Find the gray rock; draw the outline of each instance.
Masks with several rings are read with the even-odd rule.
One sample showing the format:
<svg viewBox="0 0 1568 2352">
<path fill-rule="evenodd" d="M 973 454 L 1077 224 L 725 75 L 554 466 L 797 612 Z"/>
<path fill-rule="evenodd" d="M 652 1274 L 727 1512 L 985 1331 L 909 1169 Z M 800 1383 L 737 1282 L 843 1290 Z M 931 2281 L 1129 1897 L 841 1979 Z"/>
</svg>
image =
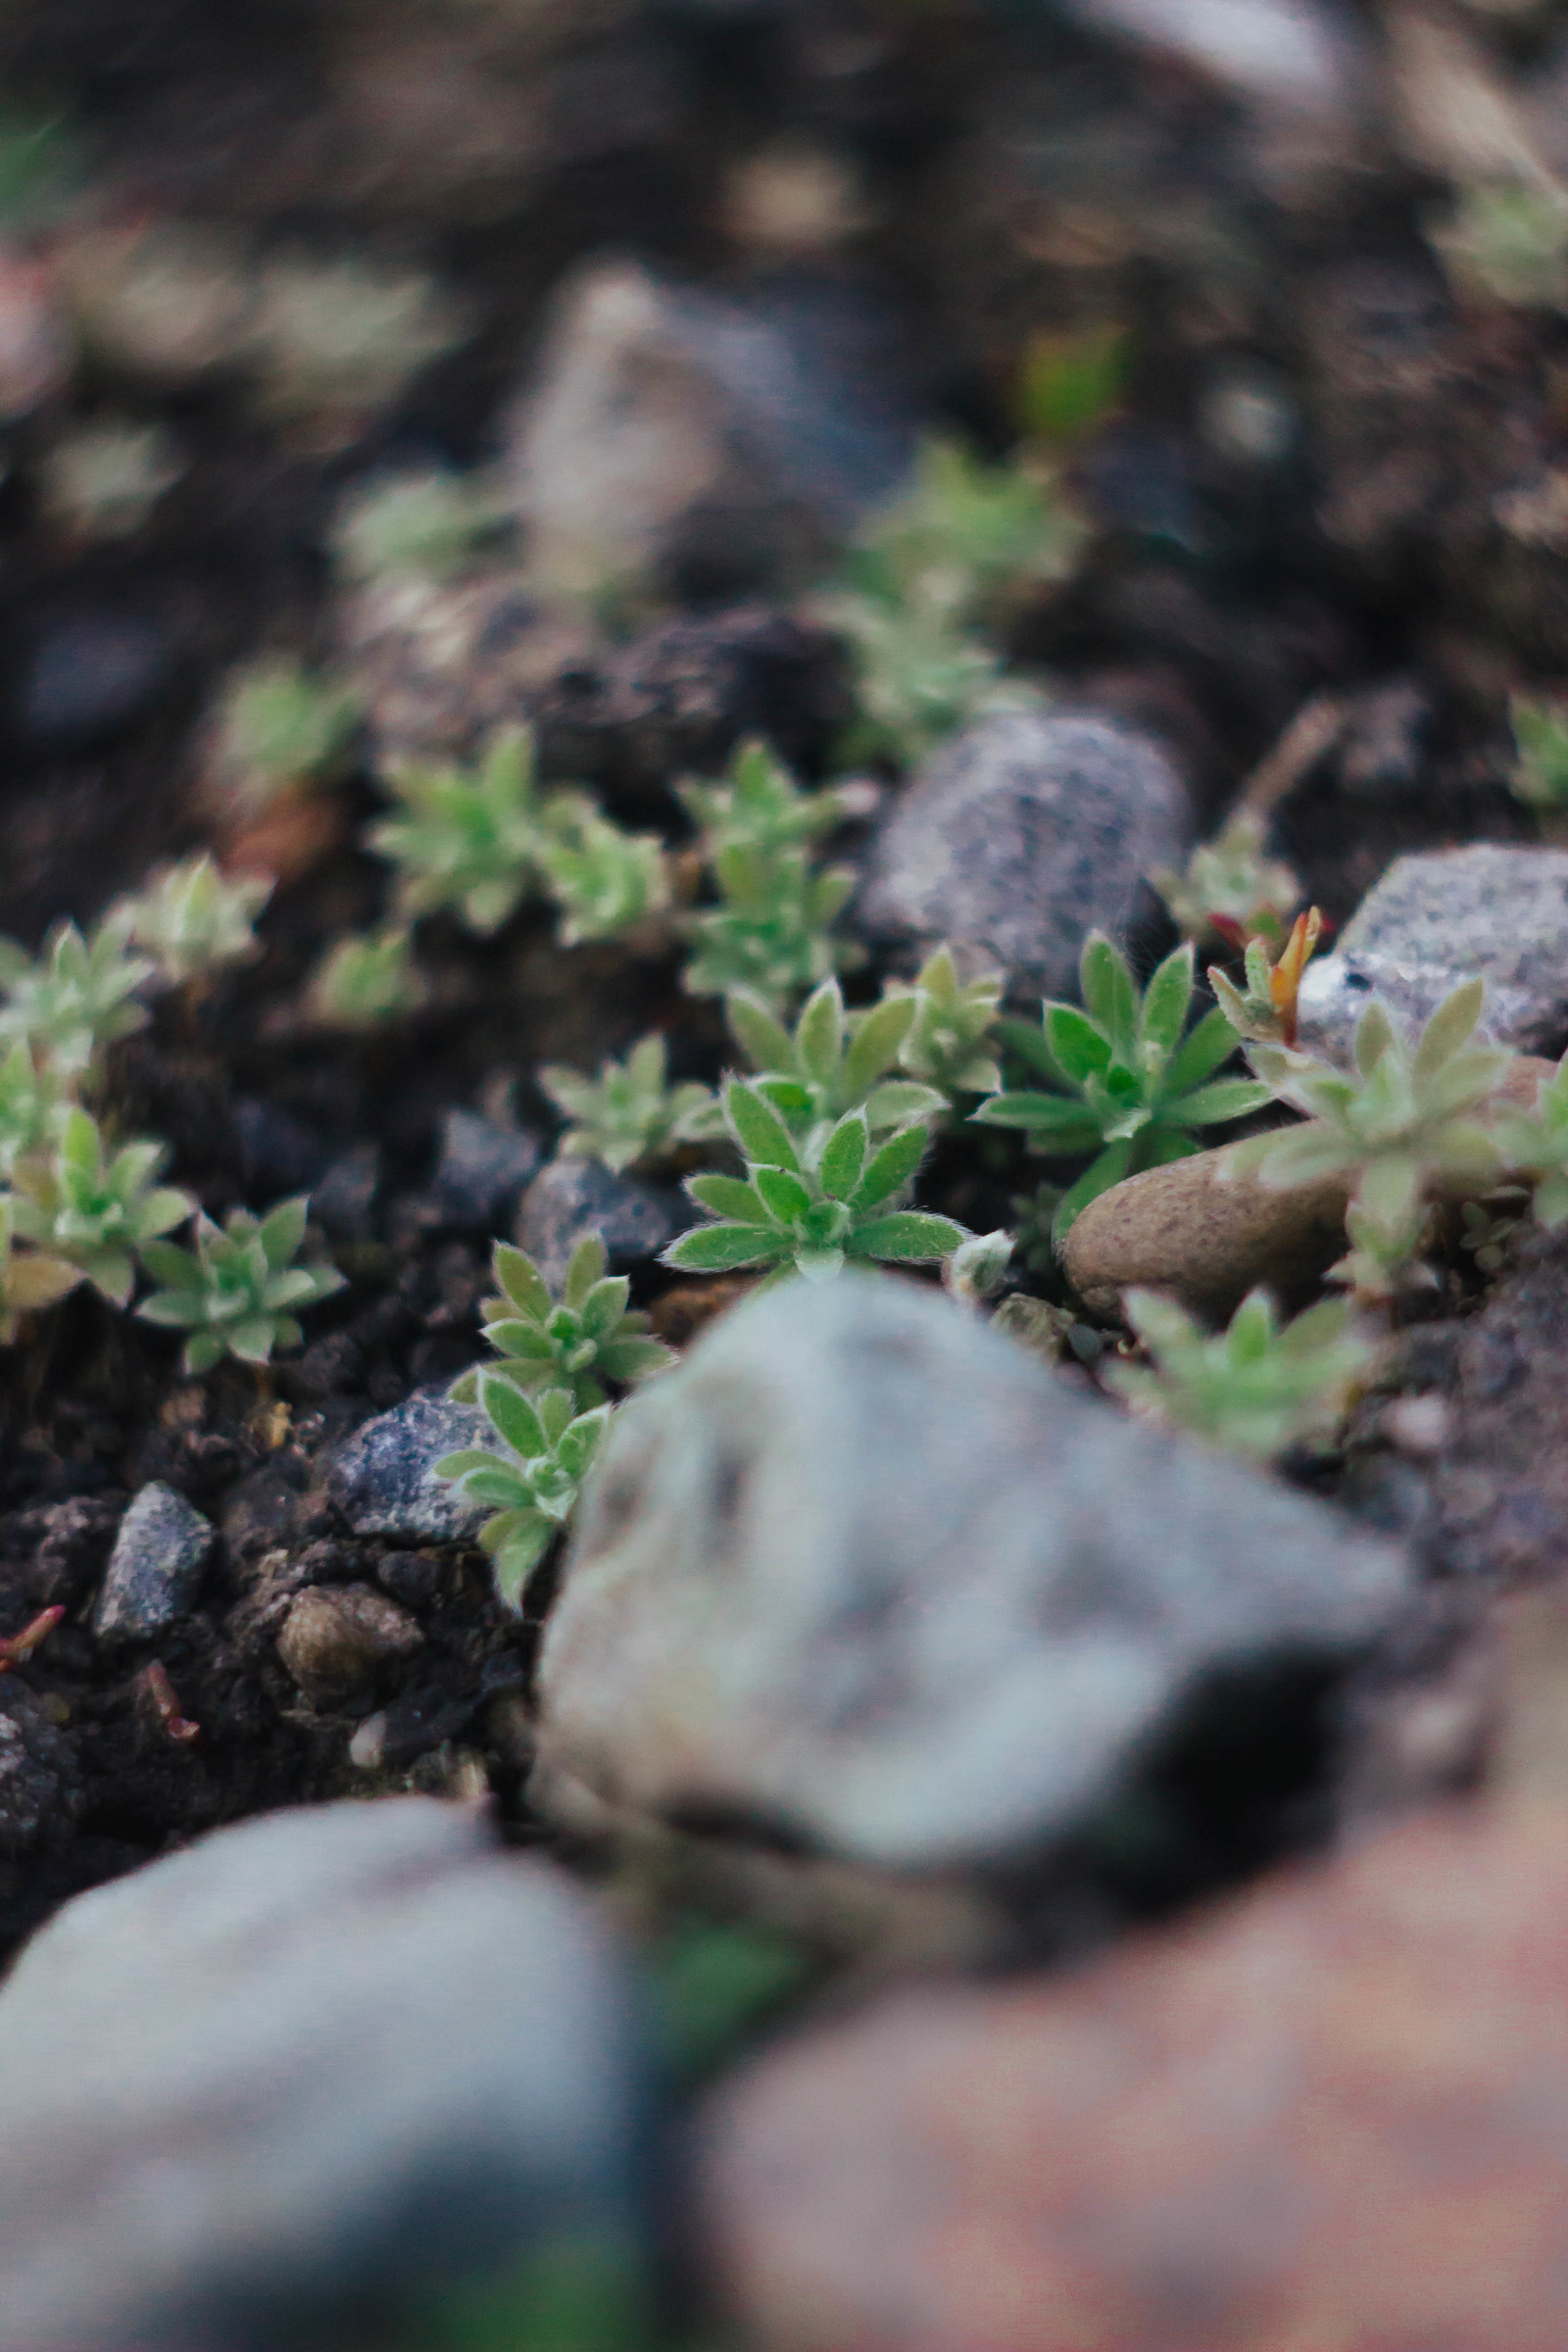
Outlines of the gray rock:
<svg viewBox="0 0 1568 2352">
<path fill-rule="evenodd" d="M 525 1130 L 504 1126 L 470 1110 L 449 1110 L 442 1121 L 440 1151 L 432 1185 L 439 1203 L 451 1220 L 476 1230 L 491 1232 L 539 1167 L 543 1150 L 537 1137 Z"/>
<path fill-rule="evenodd" d="M 338 1156 L 328 1165 L 311 1194 L 311 1216 L 334 1238 L 365 1240 L 371 1230 L 371 1216 L 382 1174 L 380 1149 L 372 1142 L 367 1142 Z"/>
<path fill-rule="evenodd" d="M 217 1537 L 213 1525 L 172 1487 L 153 1481 L 138 1492 L 122 1517 L 94 1615 L 94 1629 L 100 1638 L 133 1639 L 149 1635 L 180 1620 L 193 1606 Z"/>
<path fill-rule="evenodd" d="M 327 1494 L 356 1535 L 392 1537 L 411 1542 L 455 1541 L 477 1526 L 484 1513 L 481 1507 L 465 1502 L 455 1487 L 434 1477 L 433 1465 L 445 1454 L 461 1447 L 500 1446 L 480 1408 L 450 1402 L 444 1382 L 420 1389 L 400 1405 L 364 1425 L 339 1449 L 327 1474 Z"/>
<path fill-rule="evenodd" d="M 1082 941 L 1092 926 L 1124 937 L 1141 879 L 1159 866 L 1181 864 L 1192 827 L 1185 785 L 1156 744 L 1103 714 L 1050 711 L 1000 713 L 966 728 L 938 751 L 895 804 L 873 842 L 859 916 L 872 935 L 911 954 L 950 940 L 973 965 L 1003 966 L 1014 995 L 1072 995 Z"/>
<path fill-rule="evenodd" d="M 15 721 L 25 742 L 43 751 L 72 749 L 92 743 L 140 718 L 169 687 L 182 664 L 181 647 L 170 614 L 153 610 L 115 609 L 93 605 L 64 610 L 44 621 L 25 662 L 17 690 Z"/>
<path fill-rule="evenodd" d="M 9 1676 L 0 1680 L 0 1859 L 12 1860 L 41 1848 L 66 1842 L 82 1809 L 83 1797 L 72 1743 L 47 1711 L 41 1697 Z"/>
<path fill-rule="evenodd" d="M 582 1896 L 549 1865 L 503 1853 L 475 1811 L 412 1797 L 289 1811 L 227 1830 L 72 1903 L 27 1946 L 0 1993 L 0 2268 L 5 2346 L 59 2352 L 111 2343 L 313 2344 L 373 2295 L 383 2310 L 457 2274 L 548 2258 L 568 2239 L 636 2245 L 635 2064 L 625 1997 L 612 1952 Z"/>
<path fill-rule="evenodd" d="M 1568 851 L 1478 843 L 1459 849 L 1415 854 L 1396 859 L 1348 923 L 1333 955 L 1308 966 L 1299 994 L 1300 1044 L 1348 1065 L 1357 1023 L 1374 992 L 1418 1026 L 1452 989 L 1478 972 L 1488 984 L 1483 1025 L 1495 1042 L 1523 1053 L 1558 1054 L 1568 1040 Z"/>
<path fill-rule="evenodd" d="M 1209 1669 L 1329 1653 L 1372 1635 L 1405 1591 L 1403 1559 L 1322 1504 L 1197 1445 L 1137 1422 L 1084 1393 L 937 1293 L 881 1275 L 783 1288 L 737 1307 L 706 1333 L 681 1367 L 621 1408 L 588 1493 L 540 1662 L 539 1797 L 565 1812 L 605 1802 L 666 1815 L 744 1812 L 859 1862 L 909 1869 L 984 1864 L 1042 1850 L 1117 1792 Z"/>
<path fill-rule="evenodd" d="M 594 1232 L 603 1238 L 612 1266 L 620 1270 L 655 1256 L 699 1219 L 683 1195 L 671 1188 L 650 1186 L 613 1173 L 595 1160 L 559 1157 L 548 1164 L 523 1195 L 515 1229 L 516 1244 L 534 1259 L 549 1286 L 559 1292 L 576 1246 Z"/>
<path fill-rule="evenodd" d="M 530 577 L 548 594 L 578 599 L 612 584 L 638 583 L 709 596 L 808 583 L 863 508 L 894 488 L 912 454 L 912 416 L 896 381 L 888 332 L 869 299 L 845 285 L 779 284 L 755 303 L 671 285 L 630 261 L 598 259 L 572 275 L 558 298 L 536 379 L 514 421 L 511 463 L 518 514 L 529 530 Z"/>
</svg>

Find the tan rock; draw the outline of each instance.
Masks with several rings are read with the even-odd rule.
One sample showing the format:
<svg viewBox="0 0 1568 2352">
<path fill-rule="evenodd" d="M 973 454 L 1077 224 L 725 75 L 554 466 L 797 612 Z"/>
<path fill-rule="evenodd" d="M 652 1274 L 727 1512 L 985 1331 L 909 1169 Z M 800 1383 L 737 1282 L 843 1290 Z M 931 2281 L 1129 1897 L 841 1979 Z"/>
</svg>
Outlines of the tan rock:
<svg viewBox="0 0 1568 2352">
<path fill-rule="evenodd" d="M 699 2182 L 710 2260 L 745 2341 L 800 2352 L 1557 2352 L 1568 2339 L 1568 2269 L 1560 2255 L 1568 2187 L 1568 1817 L 1558 1797 L 1459 1806 L 1402 1824 L 1331 1865 L 1285 1874 L 1210 1916 L 1153 1936 L 1070 1979 L 906 1993 L 775 2051 L 714 2097 L 699 2134 Z"/>
<path fill-rule="evenodd" d="M 356 1584 L 342 1587 L 307 1589 L 294 1602 L 276 1641 L 279 1657 L 302 1690 L 313 1700 L 328 1704 L 369 1687 L 383 1668 L 420 1648 L 423 1637 L 415 1618 L 369 1586 Z"/>
<path fill-rule="evenodd" d="M 1349 1186 L 1339 1176 L 1287 1191 L 1271 1191 L 1252 1177 L 1229 1180 L 1222 1174 L 1230 1148 L 1223 1146 L 1126 1179 L 1084 1208 L 1068 1234 L 1062 1257 L 1069 1280 L 1091 1313 L 1115 1317 L 1122 1290 L 1136 1284 L 1169 1290 L 1194 1311 L 1223 1320 L 1254 1284 L 1266 1283 L 1288 1301 L 1310 1288 L 1344 1249 L 1344 1215 Z M 1498 1091 L 1503 1100 L 1522 1108 L 1533 1105 L 1538 1085 L 1556 1065 L 1536 1056 L 1515 1056 Z"/>
</svg>

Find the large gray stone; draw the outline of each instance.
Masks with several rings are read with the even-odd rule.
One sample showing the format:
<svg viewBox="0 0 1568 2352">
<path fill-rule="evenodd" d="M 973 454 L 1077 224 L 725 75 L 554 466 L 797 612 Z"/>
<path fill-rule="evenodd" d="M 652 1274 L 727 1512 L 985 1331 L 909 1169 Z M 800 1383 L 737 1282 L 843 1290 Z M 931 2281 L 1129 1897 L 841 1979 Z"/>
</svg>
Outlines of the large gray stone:
<svg viewBox="0 0 1568 2352">
<path fill-rule="evenodd" d="M 629 261 L 596 259 L 560 292 L 534 385 L 515 417 L 511 465 L 518 513 L 528 531 L 530 578 L 548 595 L 583 598 L 626 584 L 716 594 L 808 583 L 864 508 L 894 489 L 912 453 L 912 418 L 895 375 L 888 332 L 873 304 L 849 286 L 775 286 L 763 304 L 672 285 Z"/>
<path fill-rule="evenodd" d="M 949 940 L 971 966 L 1003 966 L 1013 996 L 1073 995 L 1082 942 L 1092 926 L 1124 937 L 1141 880 L 1158 867 L 1183 863 L 1192 819 L 1185 787 L 1163 752 L 1152 740 L 1100 713 L 1044 710 L 999 713 L 976 722 L 939 749 L 892 808 L 873 844 L 859 916 L 872 935 L 913 956 Z"/>
<path fill-rule="evenodd" d="M 1495 1042 L 1527 1054 L 1558 1054 L 1568 1042 L 1568 851 L 1477 842 L 1464 848 L 1416 854 L 1396 858 L 1348 921 L 1333 955 L 1308 965 L 1299 994 L 1299 1043 L 1304 1047 L 1348 1065 L 1358 1020 L 1375 993 L 1417 1027 L 1452 989 L 1479 972 L 1488 985 L 1482 1025 Z"/>
<path fill-rule="evenodd" d="M 583 1509 L 540 1659 L 539 1794 L 551 1804 L 758 1817 L 855 1860 L 910 1869 L 978 1864 L 1038 1850 L 1070 1829 L 1135 1772 L 1143 1745 L 1180 1710 L 1206 1670 L 1330 1652 L 1371 1635 L 1404 1592 L 1403 1560 L 1319 1503 L 1196 1444 L 1133 1421 L 1044 1367 L 939 1293 L 880 1274 L 786 1287 L 737 1307 L 704 1335 L 682 1367 L 629 1401 L 615 1419 Z"/>
<path fill-rule="evenodd" d="M 483 1507 L 466 1502 L 455 1486 L 434 1476 L 434 1464 L 450 1451 L 479 1446 L 501 1447 L 480 1408 L 451 1402 L 444 1382 L 419 1389 L 401 1405 L 364 1424 L 340 1448 L 327 1474 L 328 1495 L 356 1535 L 392 1537 L 410 1542 L 454 1541 L 474 1529 L 486 1514 Z"/>
<path fill-rule="evenodd" d="M 202 1577 L 217 1538 L 211 1522 L 172 1488 L 155 1480 L 136 1493 L 121 1523 L 94 1616 L 94 1629 L 101 1638 L 135 1639 L 156 1633 L 186 1615 L 196 1600 Z"/>
<path fill-rule="evenodd" d="M 27 1946 L 0 1993 L 0 2342 L 11 2352 L 79 2352 L 106 2344 L 314 2344 L 314 2322 L 369 2292 L 392 2300 L 442 2278 L 598 2234 L 611 2247 L 634 2227 L 632 2036 L 615 1958 L 582 1895 L 549 1865 L 505 1853 L 475 1811 L 416 1797 L 283 1812 L 226 1831 L 72 1903 Z"/>
</svg>

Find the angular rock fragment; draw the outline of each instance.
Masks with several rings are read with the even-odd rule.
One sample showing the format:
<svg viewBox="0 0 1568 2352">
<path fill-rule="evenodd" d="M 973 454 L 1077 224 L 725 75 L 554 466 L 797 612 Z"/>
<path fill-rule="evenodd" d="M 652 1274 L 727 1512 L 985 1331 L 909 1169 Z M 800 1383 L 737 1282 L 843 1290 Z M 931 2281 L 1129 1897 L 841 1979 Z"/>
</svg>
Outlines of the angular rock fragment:
<svg viewBox="0 0 1568 2352">
<path fill-rule="evenodd" d="M 180 1620 L 194 1604 L 216 1539 L 216 1529 L 182 1495 L 161 1481 L 142 1487 L 122 1516 L 92 1623 L 100 1638 L 133 1639 L 149 1635 Z"/>
</svg>

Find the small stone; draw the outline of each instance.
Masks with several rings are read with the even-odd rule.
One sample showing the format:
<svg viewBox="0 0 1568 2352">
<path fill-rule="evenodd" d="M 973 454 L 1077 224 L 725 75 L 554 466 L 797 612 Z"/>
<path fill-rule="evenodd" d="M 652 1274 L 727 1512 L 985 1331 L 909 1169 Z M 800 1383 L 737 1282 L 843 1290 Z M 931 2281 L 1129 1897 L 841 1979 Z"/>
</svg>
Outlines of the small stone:
<svg viewBox="0 0 1568 2352">
<path fill-rule="evenodd" d="M 1128 2352 L 1454 2346 L 1544 2352 L 1568 2339 L 1568 2279 L 1559 2253 L 1568 2183 L 1568 1830 L 1553 1800 L 1450 1804 L 1359 1844 L 1329 1865 L 1284 1873 L 1224 1907 L 1140 1939 L 1066 1979 L 904 1992 L 785 2044 L 717 2090 L 698 2128 L 699 2223 L 725 2316 L 741 2339 L 788 2352 L 850 2344 L 890 2352 Z"/>
<path fill-rule="evenodd" d="M 516 1244 L 533 1258 L 551 1291 L 560 1292 L 576 1246 L 591 1233 L 603 1238 L 612 1265 L 619 1272 L 656 1256 L 699 1218 L 682 1194 L 670 1188 L 650 1186 L 612 1172 L 594 1160 L 573 1157 L 553 1159 L 531 1183 L 522 1198 L 515 1229 Z"/>
<path fill-rule="evenodd" d="M 572 2256 L 635 2257 L 641 2227 L 641 2068 L 621 1968 L 590 1901 L 553 1865 L 505 1852 L 475 1807 L 401 1797 L 290 1810 L 222 1831 L 71 1903 L 33 1940 L 0 1989 L 0 2256 L 7 2343 L 66 2352 L 90 2345 L 382 2340 L 395 2313 L 428 2310 L 461 2281 L 504 2273 L 525 2292 L 533 2259 L 557 2281 Z"/>
<path fill-rule="evenodd" d="M 499 1230 L 507 1210 L 538 1169 L 543 1152 L 538 1137 L 525 1130 L 506 1126 L 462 1108 L 447 1111 L 442 1121 L 439 1156 L 432 1184 L 437 1199 L 450 1223 L 485 1233 Z"/>
<path fill-rule="evenodd" d="M 172 1487 L 154 1481 L 141 1489 L 123 1514 L 92 1623 L 100 1639 L 145 1637 L 182 1619 L 194 1605 L 217 1537 L 213 1525 Z"/>
<path fill-rule="evenodd" d="M 91 743 L 140 718 L 168 688 L 181 662 L 181 651 L 168 617 L 153 611 L 92 606 L 64 610 L 44 621 L 22 670 L 18 691 L 18 723 L 24 740 L 41 750 L 69 749 Z"/>
<path fill-rule="evenodd" d="M 84 1802 L 73 1747 L 52 1715 L 46 1699 L 9 1676 L 0 1680 L 0 1859 L 10 1860 L 69 1840 Z"/>
<path fill-rule="evenodd" d="M 972 968 L 1001 965 L 1014 996 L 1074 996 L 1083 938 L 1096 926 L 1124 941 L 1143 877 L 1183 860 L 1193 821 L 1185 788 L 1162 749 L 1105 715 L 1045 710 L 995 714 L 966 728 L 937 751 L 892 808 L 873 840 L 859 915 L 868 931 L 913 959 L 947 940 Z"/>
<path fill-rule="evenodd" d="M 1416 854 L 1396 859 L 1348 921 L 1333 955 L 1307 966 L 1298 998 L 1300 1046 L 1348 1066 L 1358 1020 L 1375 993 L 1414 1027 L 1425 1021 L 1451 990 L 1478 973 L 1488 984 L 1482 1026 L 1494 1042 L 1527 1054 L 1557 1054 L 1568 1043 L 1568 851 L 1480 843 L 1458 849 Z"/>
<path fill-rule="evenodd" d="M 518 514 L 529 534 L 530 572 L 547 595 L 578 600 L 633 583 L 697 601 L 811 582 L 861 511 L 895 488 L 912 454 L 912 415 L 894 361 L 894 338 L 876 304 L 851 284 L 798 282 L 753 302 L 671 284 L 630 261 L 595 259 L 582 266 L 557 296 L 534 384 L 516 413 L 510 460 Z"/>
<path fill-rule="evenodd" d="M 1320 1659 L 1372 1635 L 1398 1602 L 1406 1581 L 1398 1552 L 1356 1533 L 1331 1509 L 1193 1443 L 1137 1423 L 1050 1371 L 942 1295 L 884 1275 L 796 1285 L 746 1301 L 706 1332 L 682 1364 L 620 1407 L 586 1495 L 539 1663 L 540 1799 L 571 1813 L 578 1793 L 659 1815 L 746 1816 L 858 1862 L 916 1871 L 1040 1853 L 1101 1803 L 1210 1671 L 1297 1654 Z"/>
<path fill-rule="evenodd" d="M 377 1581 L 398 1602 L 415 1609 L 426 1608 L 434 1598 L 443 1578 L 443 1563 L 440 1554 L 429 1550 L 399 1550 L 388 1552 L 375 1570 Z"/>
<path fill-rule="evenodd" d="M 311 1217 L 331 1236 L 347 1240 L 364 1240 L 370 1234 L 373 1205 L 381 1183 L 381 1158 L 378 1146 L 368 1141 L 331 1161 L 311 1193 Z"/>
<path fill-rule="evenodd" d="M 465 1502 L 454 1486 L 435 1477 L 432 1466 L 448 1452 L 480 1445 L 500 1448 L 480 1408 L 450 1402 L 444 1382 L 421 1388 L 398 1406 L 364 1425 L 338 1451 L 328 1471 L 326 1493 L 355 1535 L 389 1537 L 411 1543 L 455 1541 L 471 1531 L 483 1514 L 477 1506 Z"/>
<path fill-rule="evenodd" d="M 1445 1442 L 1433 1467 L 1438 1521 L 1434 1556 L 1444 1569 L 1488 1585 L 1544 1583 L 1559 1578 L 1568 1541 L 1568 1390 L 1562 1371 L 1568 1345 L 1568 1232 L 1527 1238 L 1515 1265 L 1494 1285 L 1480 1312 L 1460 1326 L 1452 1374 L 1443 1400 L 1448 1406 Z"/>
<path fill-rule="evenodd" d="M 1224 1146 L 1128 1178 L 1088 1204 L 1073 1222 L 1062 1249 L 1062 1261 L 1073 1288 L 1090 1313 L 1115 1319 L 1124 1288 L 1137 1285 L 1169 1291 L 1194 1312 L 1223 1322 L 1254 1284 L 1265 1283 L 1286 1302 L 1302 1298 L 1344 1250 L 1348 1181 L 1335 1176 L 1286 1191 L 1271 1191 L 1251 1177 L 1229 1180 L 1222 1174 L 1230 1152 Z"/>
<path fill-rule="evenodd" d="M 424 1642 L 418 1624 L 393 1601 L 365 1584 L 329 1588 L 310 1587 L 295 1599 L 276 1641 L 279 1658 L 304 1692 L 315 1701 L 329 1705 L 372 1685 L 386 1668 L 414 1654 Z"/>
</svg>

